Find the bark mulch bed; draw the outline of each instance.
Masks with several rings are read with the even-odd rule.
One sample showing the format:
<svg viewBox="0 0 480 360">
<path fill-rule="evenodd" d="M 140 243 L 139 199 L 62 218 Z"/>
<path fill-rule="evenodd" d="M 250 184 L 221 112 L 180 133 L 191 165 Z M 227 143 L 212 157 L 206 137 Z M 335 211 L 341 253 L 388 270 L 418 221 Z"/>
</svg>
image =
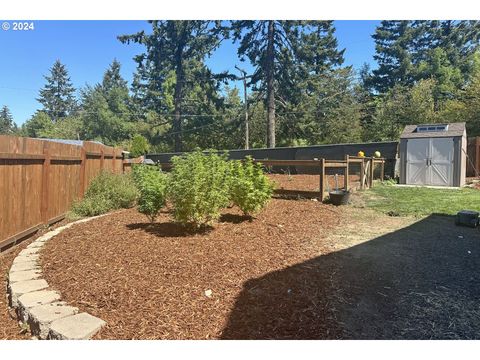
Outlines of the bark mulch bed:
<svg viewBox="0 0 480 360">
<path fill-rule="evenodd" d="M 40 230 L 34 235 L 21 243 L 6 250 L 0 253 L 0 264 L 1 290 L 2 294 L 0 294 L 0 340 L 19 340 L 30 339 L 29 333 L 24 329 L 20 328 L 15 313 L 9 308 L 6 296 L 7 280 L 8 273 L 13 261 L 20 251 L 27 247 L 30 243 L 43 234 L 59 226 L 65 225 L 68 221 L 64 220 L 58 223 L 57 223 L 50 227 L 45 227 L 44 229 Z"/>
<path fill-rule="evenodd" d="M 213 228 L 201 233 L 191 233 L 174 223 L 168 211 L 162 212 L 155 224 L 149 224 L 146 218 L 134 209 L 124 210 L 68 229 L 47 243 L 41 258 L 46 279 L 51 287 L 60 291 L 63 300 L 106 321 L 108 325 L 95 336 L 99 339 L 282 339 L 341 338 L 341 330 L 335 318 L 336 314 L 328 296 L 330 284 L 327 277 L 320 275 L 318 268 L 310 265 L 307 261 L 334 250 L 334 244 L 324 240 L 329 232 L 339 224 L 340 211 L 332 206 L 313 201 L 297 201 L 273 199 L 262 213 L 252 221 L 244 218 L 236 208 L 226 209 L 219 223 Z"/>
</svg>

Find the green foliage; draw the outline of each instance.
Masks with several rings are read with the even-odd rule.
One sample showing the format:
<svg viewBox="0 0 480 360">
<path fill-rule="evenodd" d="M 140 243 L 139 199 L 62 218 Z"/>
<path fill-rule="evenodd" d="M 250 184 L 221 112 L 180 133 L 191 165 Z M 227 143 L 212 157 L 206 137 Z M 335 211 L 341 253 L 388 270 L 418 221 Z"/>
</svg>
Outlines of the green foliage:
<svg viewBox="0 0 480 360">
<path fill-rule="evenodd" d="M 245 161 L 233 161 L 231 165 L 232 169 L 230 184 L 230 194 L 232 202 L 242 210 L 245 215 L 251 216 L 257 213 L 266 206 L 273 193 L 273 185 L 268 178 L 263 172 L 262 165 L 258 163 L 254 163 L 251 157 L 247 157 Z"/>
<path fill-rule="evenodd" d="M 132 157 L 137 157 L 146 154 L 150 149 L 150 145 L 147 139 L 143 136 L 139 134 L 135 134 L 132 139 L 130 145 L 129 149 L 131 158 Z"/>
<path fill-rule="evenodd" d="M 14 135 L 17 131 L 18 130 L 16 125 L 13 120 L 13 117 L 8 107 L 4 105 L 0 111 L 0 135 Z"/>
<path fill-rule="evenodd" d="M 139 191 L 138 208 L 139 212 L 145 214 L 151 222 L 154 222 L 161 208 L 165 205 L 166 199 L 167 177 L 158 167 L 145 165 L 134 165 L 132 174 L 135 183 Z"/>
<path fill-rule="evenodd" d="M 74 97 L 75 89 L 72 84 L 66 68 L 58 59 L 50 70 L 50 75 L 44 77 L 47 81 L 46 85 L 40 91 L 40 96 L 37 100 L 43 105 L 42 111 L 46 112 L 52 120 L 54 122 L 71 114 L 76 109 L 76 102 Z"/>
<path fill-rule="evenodd" d="M 221 209 L 229 204 L 229 165 L 225 155 L 219 155 L 211 151 L 206 154 L 199 151 L 195 151 L 181 156 L 172 157 L 173 169 L 170 176 L 168 192 L 174 208 L 174 216 L 177 221 L 183 224 L 191 224 L 196 227 L 207 225 L 219 218 Z"/>
<path fill-rule="evenodd" d="M 113 210 L 123 208 L 129 208 L 133 206 L 139 194 L 131 176 L 127 174 L 115 174 L 107 171 L 103 171 L 96 177 L 92 180 L 88 187 L 82 200 L 72 203 L 71 212 L 76 216 L 82 217 L 85 216 L 95 216 Z"/>
</svg>

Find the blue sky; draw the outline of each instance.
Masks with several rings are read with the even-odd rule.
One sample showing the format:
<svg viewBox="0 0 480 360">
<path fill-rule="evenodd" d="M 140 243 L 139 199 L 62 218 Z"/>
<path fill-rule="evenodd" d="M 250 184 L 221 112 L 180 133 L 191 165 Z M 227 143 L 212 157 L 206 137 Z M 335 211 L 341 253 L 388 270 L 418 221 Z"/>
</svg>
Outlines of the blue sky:
<svg viewBox="0 0 480 360">
<path fill-rule="evenodd" d="M 143 29 L 148 30 L 150 25 L 144 21 L 34 21 L 34 30 L 26 31 L 12 31 L 13 21 L 9 21 L 10 27 L 9 31 L 0 30 L 0 106 L 7 105 L 10 109 L 17 124 L 22 124 L 41 106 L 36 100 L 39 90 L 45 83 L 43 76 L 48 74 L 48 70 L 57 58 L 66 65 L 73 83 L 77 89 L 89 84 L 94 84 L 100 81 L 105 70 L 115 57 L 122 63 L 122 75 L 130 82 L 135 69 L 134 56 L 142 51 L 142 47 L 135 44 L 125 45 L 116 40 L 117 35 L 134 33 Z M 345 57 L 346 65 L 352 65 L 357 69 L 365 62 L 375 67 L 373 58 L 374 46 L 372 35 L 379 21 L 335 21 L 336 33 L 340 48 L 346 48 Z M 206 63 L 215 71 L 235 70 L 233 65 L 237 64 L 249 71 L 252 67 L 247 63 L 240 63 L 236 53 L 236 45 L 227 40 Z"/>
</svg>

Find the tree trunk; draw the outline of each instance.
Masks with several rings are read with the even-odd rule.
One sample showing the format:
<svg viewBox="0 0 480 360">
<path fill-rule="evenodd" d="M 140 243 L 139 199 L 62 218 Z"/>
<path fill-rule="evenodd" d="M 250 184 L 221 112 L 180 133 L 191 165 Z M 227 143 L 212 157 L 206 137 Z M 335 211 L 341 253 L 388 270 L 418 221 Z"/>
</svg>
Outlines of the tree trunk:
<svg viewBox="0 0 480 360">
<path fill-rule="evenodd" d="M 182 152 L 182 124 L 181 113 L 182 93 L 184 77 L 183 74 L 183 69 L 182 56 L 183 48 L 178 48 L 176 56 L 176 81 L 174 99 L 174 120 L 173 124 L 174 136 L 174 152 Z"/>
<path fill-rule="evenodd" d="M 268 39 L 266 59 L 267 65 L 266 73 L 267 91 L 267 148 L 275 148 L 275 100 L 274 77 L 274 21 L 270 20 L 268 23 Z"/>
</svg>

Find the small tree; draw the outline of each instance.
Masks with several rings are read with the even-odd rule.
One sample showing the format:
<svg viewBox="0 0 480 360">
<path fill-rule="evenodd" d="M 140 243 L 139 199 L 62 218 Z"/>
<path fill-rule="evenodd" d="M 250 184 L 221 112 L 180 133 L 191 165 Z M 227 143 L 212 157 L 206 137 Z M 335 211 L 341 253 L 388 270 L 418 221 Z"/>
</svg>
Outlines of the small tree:
<svg viewBox="0 0 480 360">
<path fill-rule="evenodd" d="M 138 210 L 147 216 L 149 220 L 153 223 L 161 209 L 165 205 L 166 199 L 166 193 L 167 175 L 163 173 L 158 167 L 145 165 L 135 165 L 133 169 L 133 178 L 140 194 L 138 201 Z"/>
<path fill-rule="evenodd" d="M 254 162 L 249 155 L 244 162 L 238 161 L 233 162 L 230 184 L 230 192 L 231 200 L 242 210 L 245 215 L 252 216 L 264 208 L 270 199 L 273 193 L 273 185 L 266 175 L 263 172 L 262 165 Z"/>
<path fill-rule="evenodd" d="M 143 155 L 149 151 L 150 149 L 150 144 L 147 139 L 143 136 L 139 134 L 135 134 L 132 139 L 129 150 L 130 150 L 130 155 L 133 157 L 137 157 Z"/>
<path fill-rule="evenodd" d="M 213 152 L 206 154 L 197 151 L 181 156 L 172 157 L 173 167 L 169 184 L 169 197 L 173 203 L 175 220 L 183 224 L 190 224 L 198 228 L 210 224 L 214 221 L 219 218 L 221 209 L 227 206 L 229 201 L 229 165 L 227 162 L 226 155 L 219 155 Z"/>
</svg>

